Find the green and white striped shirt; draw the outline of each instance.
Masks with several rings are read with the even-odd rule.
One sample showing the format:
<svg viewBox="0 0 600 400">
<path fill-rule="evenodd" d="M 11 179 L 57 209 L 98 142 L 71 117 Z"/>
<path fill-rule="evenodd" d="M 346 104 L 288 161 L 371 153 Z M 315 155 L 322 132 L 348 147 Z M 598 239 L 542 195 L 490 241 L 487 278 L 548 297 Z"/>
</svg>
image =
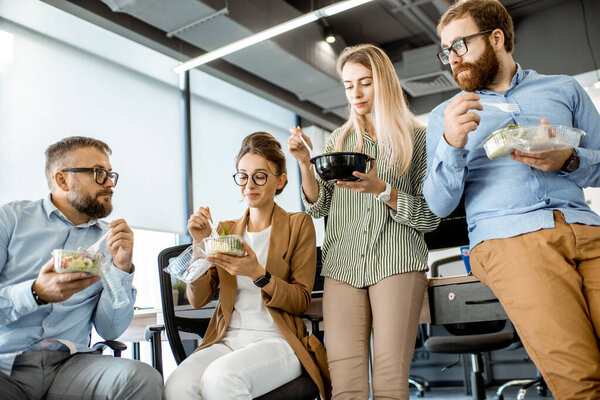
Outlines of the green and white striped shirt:
<svg viewBox="0 0 600 400">
<path fill-rule="evenodd" d="M 347 283 L 355 287 L 360 288 L 372 285 L 389 276 L 400 273 L 426 270 L 428 250 L 423 235 L 437 227 L 439 220 L 429 209 L 422 193 L 422 185 L 426 170 L 426 141 L 425 128 L 417 128 L 413 130 L 414 140 L 414 152 L 411 167 L 407 174 L 400 175 L 397 168 L 388 168 L 388 164 L 383 158 L 379 158 L 377 142 L 365 133 L 362 152 L 375 157 L 377 161 L 378 176 L 398 190 L 397 212 L 378 200 L 372 195 L 339 188 L 317 177 L 319 192 L 317 202 L 309 204 L 302 190 L 302 200 L 308 214 L 316 218 L 329 216 L 322 248 L 323 262 L 322 275 Z M 345 139 L 342 151 L 353 151 L 357 138 L 353 130 Z M 337 129 L 331 136 L 325 150 L 329 152 L 333 150 L 341 129 Z"/>
</svg>

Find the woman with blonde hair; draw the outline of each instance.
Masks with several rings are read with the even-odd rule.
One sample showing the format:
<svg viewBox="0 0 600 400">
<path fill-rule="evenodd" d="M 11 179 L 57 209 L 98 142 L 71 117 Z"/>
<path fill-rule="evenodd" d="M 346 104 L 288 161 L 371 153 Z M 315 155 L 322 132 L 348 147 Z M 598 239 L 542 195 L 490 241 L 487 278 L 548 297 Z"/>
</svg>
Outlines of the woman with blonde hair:
<svg viewBox="0 0 600 400">
<path fill-rule="evenodd" d="M 323 246 L 323 273 L 325 280 L 323 307 L 326 345 L 335 400 L 369 398 L 369 359 L 371 331 L 373 331 L 373 364 L 372 377 L 374 398 L 408 399 L 408 375 L 417 332 L 418 319 L 426 286 L 427 250 L 423 234 L 436 228 L 440 220 L 428 209 L 422 193 L 422 184 L 426 169 L 425 129 L 410 112 L 391 61 L 381 49 L 373 45 L 366 44 L 346 48 L 338 58 L 338 68 L 350 107 L 350 117 L 344 125 L 333 132 L 326 146 L 326 151 L 354 151 L 368 154 L 373 158 L 367 171 L 352 173 L 360 180 L 326 182 L 315 176 L 311 167 L 309 151 L 302 144 L 300 136 L 310 144 L 310 140 L 298 127 L 289 129 L 292 134 L 288 140 L 289 151 L 298 160 L 302 178 L 302 198 L 307 212 L 314 217 L 329 216 Z"/>
</svg>

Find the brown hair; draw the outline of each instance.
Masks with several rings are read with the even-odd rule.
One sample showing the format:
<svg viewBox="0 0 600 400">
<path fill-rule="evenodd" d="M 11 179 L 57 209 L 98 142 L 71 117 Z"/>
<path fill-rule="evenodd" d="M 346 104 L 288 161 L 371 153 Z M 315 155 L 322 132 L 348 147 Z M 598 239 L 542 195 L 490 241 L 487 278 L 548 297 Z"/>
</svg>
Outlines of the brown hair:
<svg viewBox="0 0 600 400">
<path fill-rule="evenodd" d="M 288 183 L 287 176 L 286 160 L 281 145 L 270 133 L 264 132 L 255 132 L 244 138 L 239 152 L 236 158 L 236 168 L 243 156 L 249 153 L 252 154 L 256 154 L 275 164 L 276 171 L 271 171 L 278 175 L 286 174 L 286 179 L 283 187 L 276 190 L 276 195 L 280 194 Z"/>
<path fill-rule="evenodd" d="M 113 154 L 111 148 L 105 143 L 99 140 L 89 137 L 74 136 L 65 138 L 49 146 L 45 151 L 46 162 L 45 167 L 45 173 L 49 189 L 53 191 L 54 181 L 54 171 L 60 168 L 61 169 L 66 167 L 64 164 L 70 152 L 80 148 L 93 147 L 98 149 L 109 155 Z"/>
<path fill-rule="evenodd" d="M 438 36 L 444 27 L 454 20 L 468 16 L 472 17 L 481 32 L 487 30 L 502 29 L 505 38 L 504 45 L 507 52 L 512 52 L 514 47 L 514 28 L 512 18 L 504 6 L 498 0 L 468 0 L 464 1 L 458 1 L 451 6 L 441 17 L 437 27 Z"/>
</svg>

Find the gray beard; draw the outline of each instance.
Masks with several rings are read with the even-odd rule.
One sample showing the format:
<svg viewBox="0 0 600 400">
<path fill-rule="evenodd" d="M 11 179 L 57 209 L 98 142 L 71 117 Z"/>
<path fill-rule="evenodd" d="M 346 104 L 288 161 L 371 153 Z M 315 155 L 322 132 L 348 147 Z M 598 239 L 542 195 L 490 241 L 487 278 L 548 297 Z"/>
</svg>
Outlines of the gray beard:
<svg viewBox="0 0 600 400">
<path fill-rule="evenodd" d="M 68 197 L 68 200 L 73 207 L 79 212 L 83 214 L 88 216 L 93 219 L 101 219 L 107 217 L 111 213 L 113 208 L 111 202 L 105 205 L 101 203 L 94 198 L 87 196 L 78 194 L 71 192 Z"/>
</svg>

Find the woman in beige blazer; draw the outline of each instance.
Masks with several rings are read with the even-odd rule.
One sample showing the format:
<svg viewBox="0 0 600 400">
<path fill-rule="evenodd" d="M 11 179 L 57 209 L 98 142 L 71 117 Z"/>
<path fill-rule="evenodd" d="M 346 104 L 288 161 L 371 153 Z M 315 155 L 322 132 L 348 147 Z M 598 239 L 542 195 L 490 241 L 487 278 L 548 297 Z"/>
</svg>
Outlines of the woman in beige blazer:
<svg viewBox="0 0 600 400">
<path fill-rule="evenodd" d="M 214 265 L 187 288 L 187 295 L 193 307 L 200 308 L 214 298 L 220 285 L 219 301 L 202 342 L 196 351 L 181 363 L 165 384 L 165 399 L 250 399 L 268 392 L 298 377 L 304 368 L 317 385 L 323 398 L 327 397 L 323 376 L 328 380 L 325 355 L 322 346 L 314 336 L 308 336 L 303 322 L 299 316 L 308 309 L 316 269 L 316 252 L 315 233 L 312 220 L 306 213 L 288 213 L 275 203 L 274 196 L 280 193 L 287 183 L 285 157 L 278 142 L 267 132 L 256 132 L 245 138 L 237 158 L 237 172 L 234 177 L 249 208 L 241 219 L 219 223 L 217 231 L 243 236 L 246 257 L 237 257 L 221 254 L 208 258 Z M 188 220 L 188 229 L 196 245 L 210 234 L 210 210 L 202 207 Z M 321 363 L 322 372 L 316 360 Z"/>
</svg>

